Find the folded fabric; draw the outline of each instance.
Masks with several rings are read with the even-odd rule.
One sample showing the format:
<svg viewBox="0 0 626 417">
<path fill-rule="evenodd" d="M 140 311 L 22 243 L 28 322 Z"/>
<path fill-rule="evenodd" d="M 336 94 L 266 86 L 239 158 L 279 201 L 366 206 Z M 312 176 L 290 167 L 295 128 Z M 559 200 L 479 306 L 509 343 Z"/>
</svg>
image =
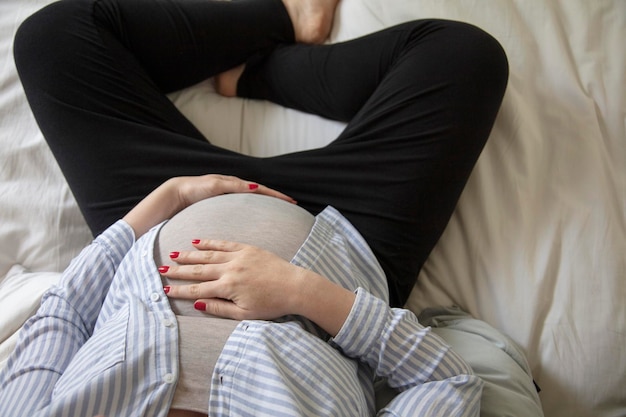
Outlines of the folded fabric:
<svg viewBox="0 0 626 417">
<path fill-rule="evenodd" d="M 423 311 L 418 317 L 421 324 L 432 327 L 433 331 L 445 340 L 472 368 L 477 376 L 484 380 L 484 385 L 481 403 L 481 417 L 497 417 L 535 417 L 544 415 L 536 386 L 533 381 L 530 368 L 523 351 L 512 339 L 483 321 L 474 318 L 457 307 L 430 308 Z"/>
</svg>

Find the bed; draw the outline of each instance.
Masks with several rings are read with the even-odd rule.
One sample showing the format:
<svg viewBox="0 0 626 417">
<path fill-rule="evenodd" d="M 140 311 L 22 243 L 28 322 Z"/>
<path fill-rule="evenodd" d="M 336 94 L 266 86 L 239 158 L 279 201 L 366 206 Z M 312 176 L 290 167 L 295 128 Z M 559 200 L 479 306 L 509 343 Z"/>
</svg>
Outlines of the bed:
<svg viewBox="0 0 626 417">
<path fill-rule="evenodd" d="M 540 398 L 546 417 L 626 417 L 626 155 L 626 0 L 506 0 L 341 0 L 330 42 L 352 38 L 390 25 L 417 18 L 438 17 L 471 22 L 493 34 L 503 45 L 510 60 L 510 79 L 504 101 L 488 143 L 444 233 L 424 267 L 406 306 L 418 313 L 428 307 L 456 305 L 510 336 L 525 352 L 535 380 L 541 388 Z M 43 292 L 58 280 L 60 272 L 91 238 L 83 218 L 29 110 L 12 59 L 12 38 L 21 21 L 51 0 L 1 0 L 0 5 L 0 241 L 0 367 L 4 366 L 21 325 L 36 309 Z M 171 95 L 172 102 L 218 145 L 253 155 L 264 156 L 325 145 L 339 133 L 344 125 L 261 102 L 221 98 L 208 81 Z"/>
</svg>

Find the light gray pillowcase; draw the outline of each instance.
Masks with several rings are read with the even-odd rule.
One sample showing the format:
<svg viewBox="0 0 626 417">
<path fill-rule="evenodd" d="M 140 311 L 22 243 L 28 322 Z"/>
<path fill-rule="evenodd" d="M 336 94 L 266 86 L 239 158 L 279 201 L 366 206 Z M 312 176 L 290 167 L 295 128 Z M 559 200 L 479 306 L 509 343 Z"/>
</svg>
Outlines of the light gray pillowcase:
<svg viewBox="0 0 626 417">
<path fill-rule="evenodd" d="M 483 393 L 481 399 L 481 417 L 543 417 L 543 412 L 537 390 L 532 378 L 530 368 L 523 352 L 519 346 L 508 337 L 485 322 L 474 318 L 456 307 L 434 308 L 424 310 L 418 317 L 422 325 L 431 327 L 432 331 L 444 339 L 472 368 L 475 374 L 484 381 Z M 395 394 L 384 384 L 378 384 L 376 392 L 378 409 L 383 407 Z"/>
<path fill-rule="evenodd" d="M 431 326 L 434 332 L 440 336 L 472 367 L 474 371 L 485 383 L 481 400 L 481 417 L 497 417 L 529 417 L 544 416 L 537 390 L 532 378 L 529 365 L 521 348 L 511 339 L 485 322 L 476 319 L 456 307 L 424 310 L 417 318 L 424 326 Z"/>
</svg>

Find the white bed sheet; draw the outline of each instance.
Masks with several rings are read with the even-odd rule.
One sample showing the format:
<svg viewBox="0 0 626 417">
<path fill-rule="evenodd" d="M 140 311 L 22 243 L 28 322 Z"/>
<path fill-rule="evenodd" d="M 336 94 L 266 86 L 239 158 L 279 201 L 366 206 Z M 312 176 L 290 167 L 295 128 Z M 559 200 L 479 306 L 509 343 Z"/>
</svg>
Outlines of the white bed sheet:
<svg viewBox="0 0 626 417">
<path fill-rule="evenodd" d="M 456 304 L 507 333 L 526 350 L 535 378 L 543 390 L 540 396 L 547 417 L 626 417 L 626 147 L 626 0 L 500 1 L 474 0 L 341 0 L 331 41 L 340 41 L 414 18 L 439 17 L 472 22 L 494 35 L 506 48 L 511 68 L 509 85 L 495 128 L 446 231 L 425 266 L 408 304 L 416 312 L 428 306 Z M 51 0 L 4 0 L 0 1 L 0 213 L 0 362 L 5 360 L 13 345 L 16 330 L 36 308 L 41 295 L 90 237 L 82 217 L 32 117 L 17 78 L 11 54 L 13 35 L 21 20 Z M 215 144 L 261 156 L 320 146 L 335 138 L 343 125 L 264 103 L 222 98 L 214 94 L 210 82 L 171 95 L 174 102 Z"/>
</svg>

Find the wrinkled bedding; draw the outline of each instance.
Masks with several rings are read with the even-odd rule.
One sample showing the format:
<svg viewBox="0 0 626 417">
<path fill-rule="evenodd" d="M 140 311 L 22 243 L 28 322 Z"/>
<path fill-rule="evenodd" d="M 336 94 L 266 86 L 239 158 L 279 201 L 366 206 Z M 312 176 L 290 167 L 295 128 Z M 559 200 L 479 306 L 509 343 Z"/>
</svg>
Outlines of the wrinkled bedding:
<svg viewBox="0 0 626 417">
<path fill-rule="evenodd" d="M 334 43 L 415 18 L 438 17 L 470 22 L 488 31 L 502 43 L 510 60 L 510 79 L 505 98 L 491 136 L 446 231 L 424 267 L 407 306 L 417 313 L 428 307 L 456 305 L 510 336 L 523 349 L 537 384 L 546 417 L 613 417 L 626 415 L 626 135 L 626 2 L 621 0 L 504 1 L 470 0 L 341 0 L 331 38 Z M 14 344 L 15 332 L 36 309 L 43 292 L 58 279 L 59 273 L 91 238 L 82 216 L 29 110 L 12 59 L 12 38 L 21 21 L 51 0 L 1 0 L 0 5 L 0 329 L 0 360 L 3 365 Z M 218 97 L 209 80 L 170 97 L 213 143 L 254 155 L 262 156 L 321 146 L 331 141 L 344 125 L 266 103 Z"/>
</svg>

